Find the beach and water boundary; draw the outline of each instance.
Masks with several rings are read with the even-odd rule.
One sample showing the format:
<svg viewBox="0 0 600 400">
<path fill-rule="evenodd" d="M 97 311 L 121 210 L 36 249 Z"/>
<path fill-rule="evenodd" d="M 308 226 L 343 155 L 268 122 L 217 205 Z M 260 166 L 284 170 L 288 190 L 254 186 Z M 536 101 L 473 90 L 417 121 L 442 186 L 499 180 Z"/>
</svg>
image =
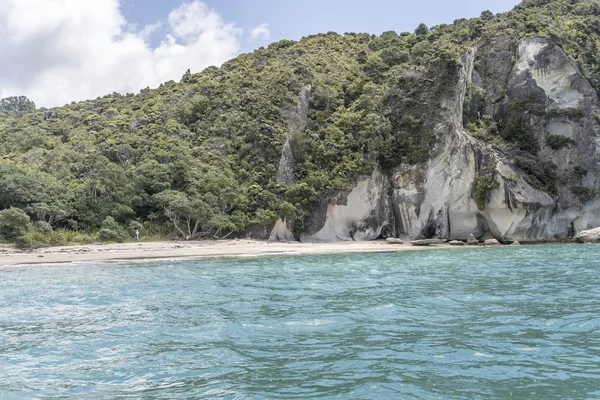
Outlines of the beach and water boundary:
<svg viewBox="0 0 600 400">
<path fill-rule="evenodd" d="M 249 240 L 218 240 L 220 241 L 152 242 L 140 242 L 117 244 L 96 244 L 40 248 L 32 250 L 20 250 L 11 245 L 0 246 L 0 266 L 17 265 L 104 261 L 125 261 L 142 260 L 224 258 L 303 255 L 357 253 L 369 253 L 430 250 L 437 249 L 461 248 L 445 244 L 423 247 L 412 246 L 408 243 L 402 244 L 390 244 L 385 241 L 351 242 L 347 241 L 319 243 L 283 242 L 273 242 Z"/>
</svg>

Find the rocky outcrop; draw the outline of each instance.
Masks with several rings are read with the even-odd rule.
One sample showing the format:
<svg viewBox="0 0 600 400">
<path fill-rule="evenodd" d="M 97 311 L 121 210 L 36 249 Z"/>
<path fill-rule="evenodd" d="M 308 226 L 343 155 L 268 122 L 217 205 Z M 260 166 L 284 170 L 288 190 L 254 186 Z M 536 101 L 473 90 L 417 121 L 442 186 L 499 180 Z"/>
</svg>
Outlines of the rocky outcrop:
<svg viewBox="0 0 600 400">
<path fill-rule="evenodd" d="M 292 232 L 291 225 L 287 220 L 279 219 L 275 224 L 271 232 L 269 237 L 269 241 L 290 242 L 296 241 L 296 240 Z"/>
<path fill-rule="evenodd" d="M 494 239 L 489 239 L 484 242 L 484 246 L 488 247 L 495 246 L 501 246 L 500 242 L 498 240 Z"/>
<path fill-rule="evenodd" d="M 578 242 L 585 243 L 600 243 L 600 228 L 594 228 L 596 229 L 586 230 L 578 233 L 575 237 L 575 238 Z"/>
<path fill-rule="evenodd" d="M 423 239 L 419 240 L 411 241 L 411 245 L 419 247 L 423 247 L 435 245 L 438 245 L 446 243 L 447 241 L 443 239 Z"/>
<path fill-rule="evenodd" d="M 288 137 L 282 148 L 282 154 L 279 165 L 277 175 L 277 183 L 284 185 L 290 186 L 297 183 L 295 176 L 296 166 L 296 156 L 298 149 L 298 141 L 307 124 L 311 93 L 311 87 L 307 86 L 300 91 L 298 99 L 297 105 L 289 110 L 288 117 Z M 280 241 L 284 242 L 297 241 L 292 231 L 293 221 L 279 219 L 272 228 L 268 237 L 269 241 Z"/>
<path fill-rule="evenodd" d="M 415 237 L 435 237 L 464 240 L 472 233 L 479 238 L 493 237 L 505 241 L 548 241 L 567 238 L 583 228 L 600 225 L 598 201 L 581 202 L 572 193 L 572 183 L 557 188 L 558 194 L 546 193 L 531 186 L 525 173 L 513 159 L 499 149 L 467 136 L 462 125 L 462 100 L 469 78 L 478 78 L 473 83 L 485 86 L 487 81 L 473 67 L 473 54 L 463 57 L 463 75 L 459 84 L 462 88 L 451 106 L 449 101 L 448 109 L 455 108 L 455 112 L 448 118 L 455 129 L 445 136 L 444 149 L 426 166 L 402 166 L 391 179 L 395 191 L 393 205 L 397 217 L 396 226 L 400 234 Z M 562 167 L 558 177 L 567 180 L 573 173 L 573 165 L 585 165 L 590 171 L 598 169 L 600 157 L 598 123 L 593 116 L 597 111 L 597 96 L 589 84 L 559 47 L 541 38 L 527 38 L 520 43 L 517 50 L 517 60 L 512 71 L 506 78 L 508 82 L 507 97 L 495 108 L 491 105 L 485 109 L 502 114 L 517 99 L 536 99 L 544 108 L 532 127 L 541 145 L 540 158 L 549 159 Z M 488 193 L 488 199 L 483 210 L 479 210 L 474 201 L 474 179 L 482 171 L 489 171 L 498 185 Z M 571 137 L 577 145 L 557 152 L 544 144 L 547 135 L 562 135 Z M 582 180 L 583 188 L 590 191 L 598 190 L 598 176 L 589 172 Z M 493 76 L 498 77 L 507 73 L 506 67 L 492 69 L 493 62 L 488 59 L 487 65 Z M 578 121 L 570 121 L 571 109 L 582 110 Z M 490 56 L 505 59 L 506 51 L 501 51 Z M 503 41 L 499 46 L 506 50 Z"/>
<path fill-rule="evenodd" d="M 288 122 L 288 137 L 282 149 L 282 156 L 280 160 L 277 176 L 277 182 L 289 185 L 296 184 L 295 172 L 296 166 L 295 158 L 298 150 L 298 142 L 299 136 L 305 129 L 307 122 L 307 117 L 310 103 L 311 93 L 311 87 L 307 86 L 300 91 L 297 105 L 289 111 Z"/>
<path fill-rule="evenodd" d="M 468 238 L 467 241 L 467 245 L 471 246 L 478 245 L 479 245 L 480 242 L 479 241 L 472 233 Z"/>
<path fill-rule="evenodd" d="M 387 238 L 386 241 L 389 244 L 401 245 L 404 244 L 404 241 L 398 238 Z"/>
<path fill-rule="evenodd" d="M 477 215 L 477 206 L 471 195 L 472 184 L 475 177 L 475 141 L 464 133 L 462 123 L 463 106 L 466 89 L 473 71 L 474 52 L 463 57 L 463 65 L 458 85 L 452 98 L 445 101 L 439 117 L 441 122 L 435 128 L 439 143 L 434 156 L 429 163 L 418 165 L 402 165 L 394 170 L 391 179 L 392 192 L 391 197 L 395 220 L 395 228 L 398 235 L 414 238 L 466 239 L 471 232 L 483 233 Z"/>
<path fill-rule="evenodd" d="M 343 203 L 337 203 L 332 200 L 327 206 L 325 218 L 321 226 L 314 223 L 315 232 L 306 234 L 301 237 L 301 241 L 329 241 L 350 240 L 363 241 L 374 240 L 380 237 L 385 228 L 392 224 L 390 199 L 387 194 L 389 186 L 388 177 L 379 170 L 375 170 L 371 177 L 358 182 L 351 192 L 347 195 Z"/>
<path fill-rule="evenodd" d="M 307 241 L 370 240 L 389 236 L 414 239 L 483 240 L 494 238 L 503 242 L 522 241 L 551 241 L 569 238 L 583 230 L 600 225 L 600 200 L 595 200 L 593 195 L 600 187 L 600 135 L 598 97 L 595 91 L 560 47 L 544 38 L 532 37 L 523 40 L 512 50 L 509 38 L 498 38 L 487 44 L 487 51 L 478 56 L 477 49 L 463 57 L 460 77 L 452 95 L 445 100 L 436 118 L 439 122 L 433 129 L 438 141 L 428 162 L 416 165 L 402 164 L 390 171 L 375 170 L 371 176 L 358 181 L 351 191 L 334 199 L 323 199 L 314 210 L 310 227 L 300 238 Z M 492 115 L 508 124 L 515 116 L 516 104 L 526 104 L 532 111 L 526 111 L 527 131 L 531 133 L 534 147 L 540 148 L 537 154 L 524 155 L 480 141 L 468 135 L 463 126 L 463 107 L 467 92 L 473 85 L 485 93 L 478 112 Z M 291 115 L 290 138 L 284 147 L 278 177 L 281 183 L 293 184 L 293 133 L 305 128 L 301 116 L 306 114 L 310 94 L 306 90 L 301 93 L 297 110 Z M 534 175 L 537 166 L 530 161 L 545 160 L 556 176 L 555 190 L 547 192 Z M 557 149 L 547 144 L 552 137 L 563 137 L 568 145 Z M 277 237 L 290 237 L 286 222 L 282 221 L 276 227 Z M 489 180 L 483 189 L 474 185 L 482 176 Z M 574 166 L 580 166 L 577 178 L 574 172 Z M 484 204 L 478 204 L 477 197 L 485 199 Z M 498 83 L 505 85 L 499 91 Z"/>
<path fill-rule="evenodd" d="M 598 123 L 593 115 L 598 112 L 597 95 L 591 86 L 560 47 L 544 38 L 534 37 L 522 40 L 518 45 L 516 62 L 508 81 L 505 100 L 498 106 L 498 117 L 507 121 L 510 117 L 511 108 L 518 101 L 527 106 L 529 110 L 527 117 L 532 138 L 540 148 L 538 158 L 545 161 L 556 170 L 557 178 L 556 193 L 547 193 L 534 189 L 524 178 L 524 171 L 520 169 L 519 161 L 512 157 L 495 152 L 494 158 L 498 161 L 496 170 L 500 185 L 491 194 L 489 203 L 482 214 L 493 236 L 503 240 L 547 241 L 568 238 L 580 230 L 599 225 L 599 202 L 588 199 L 581 200 L 573 192 L 587 191 L 592 192 L 598 189 L 598 177 L 592 172 L 600 167 L 600 135 Z M 551 148 L 547 143 L 550 136 L 559 136 L 572 140 L 574 144 L 558 149 Z M 575 165 L 584 166 L 588 171 L 579 183 L 574 177 L 573 169 Z"/>
</svg>

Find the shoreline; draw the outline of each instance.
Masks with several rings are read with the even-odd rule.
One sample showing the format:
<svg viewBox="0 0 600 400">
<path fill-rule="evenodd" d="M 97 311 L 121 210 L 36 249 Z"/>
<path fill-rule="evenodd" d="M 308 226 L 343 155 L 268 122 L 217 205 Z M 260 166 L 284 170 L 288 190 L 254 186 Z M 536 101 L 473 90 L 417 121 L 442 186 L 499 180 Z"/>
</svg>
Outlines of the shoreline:
<svg viewBox="0 0 600 400">
<path fill-rule="evenodd" d="M 408 243 L 402 244 L 390 244 L 385 241 L 353 242 L 302 243 L 296 242 L 272 242 L 252 240 L 223 240 L 221 241 L 159 242 L 138 242 L 118 244 L 97 244 L 39 248 L 34 250 L 20 250 L 8 245 L 0 246 L 0 267 L 7 266 L 46 264 L 63 264 L 84 262 L 129 261 L 178 260 L 182 261 L 189 260 L 225 258 L 247 258 L 277 256 L 323 255 L 330 254 L 418 251 L 455 248 L 467 248 L 467 246 L 452 246 L 447 243 L 425 247 L 412 246 Z"/>
<path fill-rule="evenodd" d="M 274 242 L 245 239 L 230 239 L 215 241 L 177 241 L 133 242 L 117 244 L 97 244 L 45 247 L 32 250 L 21 250 L 11 245 L 0 245 L 0 267 L 100 262 L 151 262 L 164 260 L 177 261 L 193 261 L 207 259 L 257 258 L 262 257 L 317 255 L 357 253 L 383 253 L 445 249 L 461 249 L 484 248 L 483 244 L 476 246 L 453 246 L 448 243 L 425 246 L 414 246 L 409 243 L 399 244 L 390 244 L 383 240 L 363 242 L 348 241 L 307 243 L 295 242 Z M 576 243 L 572 241 L 538 243 L 522 243 L 523 246 L 550 244 L 563 244 Z"/>
</svg>

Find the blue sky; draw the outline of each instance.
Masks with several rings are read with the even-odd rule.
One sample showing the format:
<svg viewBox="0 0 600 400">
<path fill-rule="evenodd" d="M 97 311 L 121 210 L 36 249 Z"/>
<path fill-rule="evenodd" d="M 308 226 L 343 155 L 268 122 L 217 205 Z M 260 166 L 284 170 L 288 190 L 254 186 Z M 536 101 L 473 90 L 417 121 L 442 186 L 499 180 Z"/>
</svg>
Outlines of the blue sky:
<svg viewBox="0 0 600 400">
<path fill-rule="evenodd" d="M 263 23 L 267 23 L 271 34 L 268 39 L 245 40 L 242 51 L 250 51 L 257 47 L 282 39 L 299 39 L 305 35 L 335 31 L 339 33 L 356 32 L 380 33 L 387 30 L 404 31 L 413 31 L 418 24 L 422 22 L 430 26 L 442 23 L 449 23 L 459 18 L 467 18 L 479 16 L 486 9 L 496 13 L 511 10 L 520 0 L 490 0 L 486 1 L 468 0 L 455 1 L 441 0 L 400 1 L 388 0 L 371 0 L 367 1 L 351 0 L 293 0 L 203 0 L 228 23 L 234 23 L 240 28 L 249 30 Z M 165 19 L 171 10 L 181 5 L 182 0 L 122 0 L 122 11 L 127 20 L 143 26 Z"/>
</svg>

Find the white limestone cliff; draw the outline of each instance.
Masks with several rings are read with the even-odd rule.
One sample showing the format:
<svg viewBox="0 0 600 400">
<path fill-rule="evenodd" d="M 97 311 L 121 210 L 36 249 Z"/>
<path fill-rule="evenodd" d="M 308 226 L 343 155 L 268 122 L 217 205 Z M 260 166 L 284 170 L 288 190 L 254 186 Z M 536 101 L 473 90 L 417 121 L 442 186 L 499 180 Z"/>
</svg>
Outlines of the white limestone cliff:
<svg viewBox="0 0 600 400">
<path fill-rule="evenodd" d="M 440 114 L 441 120 L 435 129 L 438 143 L 429 162 L 416 165 L 401 165 L 390 172 L 375 170 L 371 176 L 359 180 L 343 202 L 331 201 L 322 204 L 325 216 L 313 232 L 301 235 L 301 239 L 307 241 L 372 240 L 382 236 L 394 236 L 412 238 L 436 238 L 465 240 L 472 234 L 481 239 L 494 238 L 503 241 L 548 241 L 569 238 L 583 230 L 600 226 L 600 200 L 578 201 L 572 193 L 572 185 L 564 184 L 558 186 L 558 193 L 550 194 L 533 188 L 527 181 L 523 172 L 501 150 L 466 134 L 463 127 L 463 106 L 465 94 L 473 76 L 480 78 L 474 68 L 475 51 L 463 57 L 461 74 L 453 97 L 446 100 Z M 545 105 L 548 117 L 534 119 L 531 128 L 540 145 L 540 155 L 558 166 L 558 177 L 568 181 L 573 165 L 584 165 L 591 170 L 600 169 L 600 127 L 593 115 L 598 112 L 597 95 L 566 54 L 556 45 L 543 38 L 535 37 L 522 40 L 518 46 L 514 66 L 508 78 L 505 105 L 515 100 L 534 96 Z M 476 177 L 482 170 L 492 172 L 499 186 L 489 193 L 489 201 L 481 211 L 474 199 L 474 184 Z M 545 145 L 547 135 L 561 135 L 575 140 L 576 146 L 558 151 Z M 600 190 L 600 177 L 590 171 L 580 184 L 591 191 Z M 287 221 L 279 221 L 271 235 L 281 240 L 291 237 Z M 583 117 L 579 120 L 564 118 L 559 110 L 582 109 Z"/>
<path fill-rule="evenodd" d="M 374 240 L 380 237 L 384 228 L 390 223 L 390 199 L 387 195 L 388 182 L 387 177 L 376 169 L 371 177 L 360 181 L 347 196 L 346 204 L 328 204 L 324 226 L 316 233 L 312 235 L 306 235 L 302 237 L 303 241 L 345 241 L 350 240 L 363 241 Z"/>
</svg>

